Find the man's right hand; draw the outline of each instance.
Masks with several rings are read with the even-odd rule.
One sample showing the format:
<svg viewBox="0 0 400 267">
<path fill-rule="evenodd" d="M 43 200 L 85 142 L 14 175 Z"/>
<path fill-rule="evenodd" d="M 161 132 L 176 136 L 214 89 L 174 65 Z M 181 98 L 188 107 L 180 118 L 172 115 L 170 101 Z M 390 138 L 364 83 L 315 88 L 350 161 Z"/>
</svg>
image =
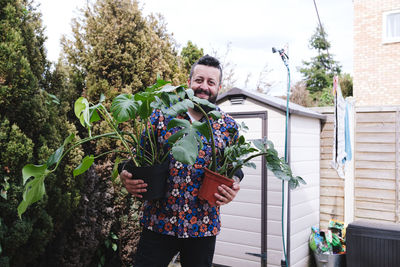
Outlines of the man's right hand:
<svg viewBox="0 0 400 267">
<path fill-rule="evenodd" d="M 129 193 L 136 197 L 140 198 L 144 197 L 140 194 L 147 191 L 146 186 L 147 188 L 147 184 L 142 180 L 138 179 L 131 179 L 133 175 L 125 170 L 123 170 L 120 175 L 120 178 L 125 187 Z"/>
</svg>

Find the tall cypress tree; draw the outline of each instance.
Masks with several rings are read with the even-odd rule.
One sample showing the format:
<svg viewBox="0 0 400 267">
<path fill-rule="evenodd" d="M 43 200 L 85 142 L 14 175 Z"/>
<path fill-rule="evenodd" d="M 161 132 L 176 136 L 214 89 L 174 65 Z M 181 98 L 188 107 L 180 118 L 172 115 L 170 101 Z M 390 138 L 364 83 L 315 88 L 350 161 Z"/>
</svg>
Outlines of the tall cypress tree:
<svg viewBox="0 0 400 267">
<path fill-rule="evenodd" d="M 23 188 L 21 170 L 24 165 L 31 162 L 37 164 L 43 163 L 70 131 L 75 131 L 74 126 L 66 121 L 65 111 L 52 101 L 57 99 L 46 91 L 51 88 L 55 93 L 59 89 L 49 83 L 50 65 L 46 59 L 44 46 L 45 38 L 41 21 L 41 15 L 31 1 L 24 1 L 2 0 L 0 6 L 0 188 L 2 193 L 0 199 L 0 266 L 19 266 L 34 265 L 45 250 L 55 230 L 61 226 L 76 206 L 76 198 L 79 198 L 79 180 L 70 180 L 71 167 L 67 164 L 74 160 L 67 160 L 57 173 L 50 176 L 47 182 L 47 192 L 49 197 L 39 202 L 26 213 L 21 220 L 17 217 L 17 207 L 22 198 Z M 80 150 L 75 150 L 72 154 L 78 162 L 80 155 Z M 64 175 L 68 171 L 70 175 Z"/>
<path fill-rule="evenodd" d="M 303 75 L 306 85 L 307 89 L 314 98 L 318 95 L 320 95 L 325 88 L 331 88 L 333 81 L 333 76 L 336 74 L 340 74 L 341 70 L 341 66 L 333 58 L 328 52 L 331 46 L 327 39 L 327 33 L 319 25 L 310 39 L 309 43 L 310 49 L 316 50 L 317 55 L 309 61 L 303 61 L 304 66 L 299 70 Z"/>
</svg>

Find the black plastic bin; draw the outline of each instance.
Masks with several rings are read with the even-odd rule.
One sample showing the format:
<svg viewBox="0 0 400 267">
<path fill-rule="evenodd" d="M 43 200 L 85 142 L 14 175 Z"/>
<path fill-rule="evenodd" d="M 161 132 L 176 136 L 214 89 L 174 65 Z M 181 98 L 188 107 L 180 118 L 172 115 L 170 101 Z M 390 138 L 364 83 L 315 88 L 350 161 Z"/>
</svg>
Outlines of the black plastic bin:
<svg viewBox="0 0 400 267">
<path fill-rule="evenodd" d="M 346 261 L 348 267 L 400 267 L 400 224 L 376 223 L 364 221 L 357 221 L 348 225 L 346 232 Z"/>
</svg>

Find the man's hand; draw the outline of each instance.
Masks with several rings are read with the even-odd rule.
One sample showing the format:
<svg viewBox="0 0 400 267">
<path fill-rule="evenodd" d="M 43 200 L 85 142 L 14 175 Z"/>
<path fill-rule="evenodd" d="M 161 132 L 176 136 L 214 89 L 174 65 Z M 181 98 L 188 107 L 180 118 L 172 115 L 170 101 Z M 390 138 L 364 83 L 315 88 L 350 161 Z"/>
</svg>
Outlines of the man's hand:
<svg viewBox="0 0 400 267">
<path fill-rule="evenodd" d="M 125 170 L 123 170 L 120 175 L 120 178 L 125 187 L 129 193 L 136 197 L 140 198 L 144 197 L 140 194 L 147 191 L 146 186 L 147 188 L 147 184 L 142 180 L 138 179 L 137 180 L 131 179 L 133 175 Z"/>
<path fill-rule="evenodd" d="M 223 184 L 218 187 L 219 193 L 215 193 L 215 195 L 217 199 L 216 204 L 219 206 L 227 204 L 233 200 L 236 196 L 240 189 L 240 185 L 238 182 L 234 182 L 232 188 L 229 187 Z"/>
</svg>

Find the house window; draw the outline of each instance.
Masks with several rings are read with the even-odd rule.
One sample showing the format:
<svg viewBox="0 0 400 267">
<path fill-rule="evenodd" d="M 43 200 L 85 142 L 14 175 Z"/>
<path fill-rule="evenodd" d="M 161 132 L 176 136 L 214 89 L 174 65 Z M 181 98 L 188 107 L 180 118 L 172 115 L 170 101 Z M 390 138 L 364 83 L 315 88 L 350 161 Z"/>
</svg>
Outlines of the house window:
<svg viewBox="0 0 400 267">
<path fill-rule="evenodd" d="M 386 43 L 396 42 L 400 42 L 400 10 L 396 10 L 396 11 L 385 12 L 383 15 L 383 42 Z"/>
</svg>

